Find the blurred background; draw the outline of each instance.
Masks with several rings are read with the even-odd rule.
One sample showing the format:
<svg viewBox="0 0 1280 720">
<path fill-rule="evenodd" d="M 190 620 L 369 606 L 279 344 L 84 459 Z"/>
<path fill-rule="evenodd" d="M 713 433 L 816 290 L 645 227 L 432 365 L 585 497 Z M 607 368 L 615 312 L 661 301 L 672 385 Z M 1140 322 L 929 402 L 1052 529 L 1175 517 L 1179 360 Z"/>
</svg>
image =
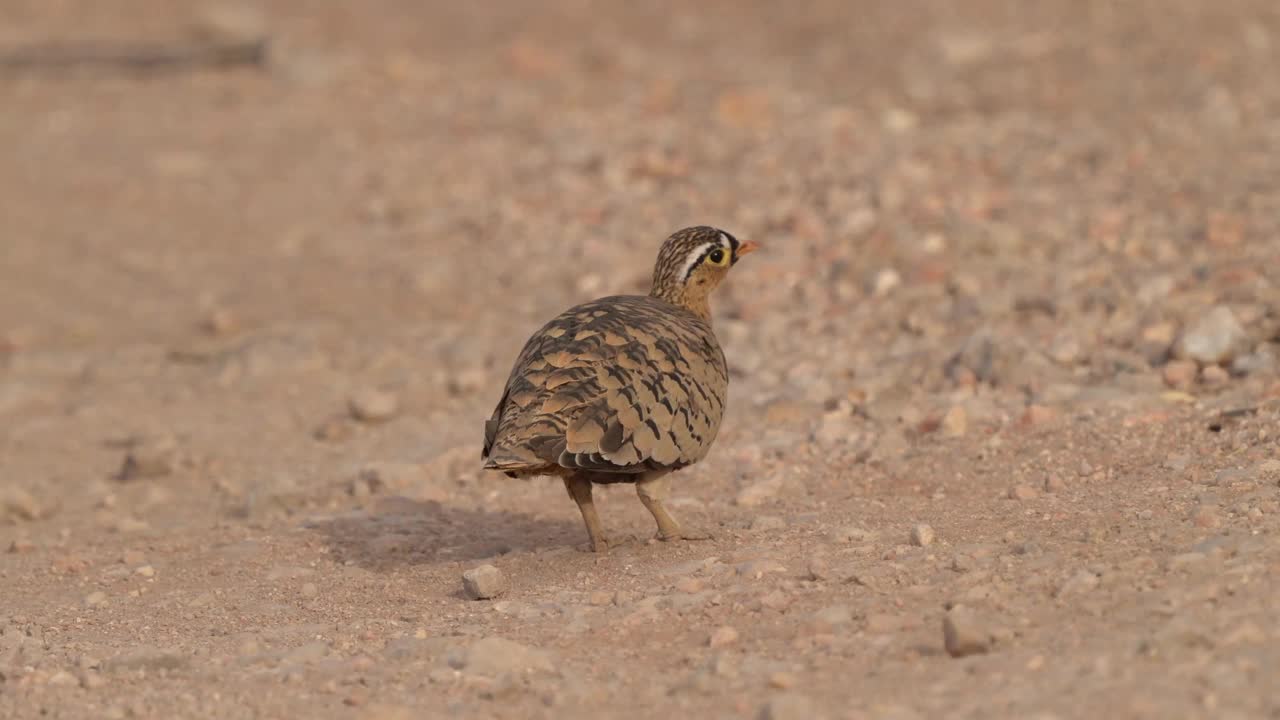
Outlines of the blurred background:
<svg viewBox="0 0 1280 720">
<path fill-rule="evenodd" d="M 1072 715 L 1081 692 L 1099 705 L 1148 681 L 1115 674 L 1063 638 L 1125 643 L 1097 606 L 1062 608 L 1007 589 L 1055 586 L 1061 572 L 1192 547 L 1192 534 L 1239 525 L 1237 539 L 1276 525 L 1275 485 L 1194 487 L 1187 481 L 1274 455 L 1280 300 L 1280 5 L 1272 0 L 1104 0 L 545 2 L 4 0 L 0 4 L 0 549 L 11 548 L 2 576 L 31 589 L 8 610 L 37 624 L 76 623 L 96 591 L 106 603 L 70 646 L 46 641 L 40 660 L 13 661 L 51 674 L 85 651 L 108 656 L 140 635 L 147 619 L 168 618 L 176 645 L 217 656 L 242 648 L 201 623 L 298 627 L 282 644 L 314 640 L 307 615 L 401 617 L 395 603 L 435 603 L 417 622 L 430 637 L 485 622 L 456 608 L 456 562 L 497 556 L 527 594 L 573 587 L 579 569 L 613 590 L 638 583 L 577 558 L 542 564 L 542 551 L 579 542 L 580 522 L 558 487 L 483 476 L 475 468 L 482 428 L 524 338 L 565 306 L 606 294 L 646 292 L 658 244 L 679 227 L 711 223 L 764 247 L 736 268 L 712 304 L 733 377 L 730 408 L 714 455 L 687 474 L 680 513 L 727 533 L 724 557 L 742 555 L 762 507 L 779 518 L 776 552 L 824 552 L 825 524 L 871 523 L 887 539 L 859 557 L 876 566 L 890 555 L 918 594 L 859 597 L 857 607 L 924 616 L 934 645 L 935 611 L 955 595 L 923 556 L 901 550 L 911 524 L 927 518 L 947 543 L 1036 541 L 1007 564 L 1006 606 L 1063 683 L 1043 690 Z M 979 706 L 974 677 L 1027 713 L 1038 705 L 997 679 L 1023 676 L 1028 658 L 977 676 L 902 643 L 812 646 L 780 635 L 770 651 L 839 655 L 814 682 L 838 696 L 856 676 L 868 698 L 891 697 L 954 717 L 955 697 Z M 154 595 L 131 596 L 100 571 L 142 551 L 158 576 Z M 905 652 L 905 664 L 942 684 L 928 699 L 862 671 Z M 1146 707 L 1178 715 L 1210 703 L 1161 667 L 1169 686 Z M 1226 682 L 1215 697 L 1260 714 L 1265 678 L 1248 693 Z M 1081 527 L 1125 528 L 1129 544 L 1075 546 Z M 1104 581 L 1107 613 L 1158 614 Z M 620 498 L 606 524 L 642 534 L 647 520 Z M 393 631 L 350 623 L 333 633 L 360 647 Z M 276 601 L 305 575 L 322 588 L 286 611 Z M 554 645 L 560 623 L 534 614 L 521 632 Z M 642 573 L 678 551 L 640 546 Z M 261 678 L 246 669 L 225 681 L 243 692 Z M 702 619 L 683 617 L 667 631 L 703 633 Z M 198 597 L 247 597 L 241 613 Z M 322 568 L 317 575 L 266 572 L 282 564 Z M 621 635 L 655 663 L 668 652 Z M 0 693 L 24 717 L 38 705 Z M 241 555 L 210 551 L 264 538 Z M 717 708 L 734 699 L 712 693 L 696 701 Z M 1189 662 L 1199 647 L 1160 656 Z M 1245 616 L 1265 605 L 1235 597 Z M 1205 418 L 1226 409 L 1240 426 Z M 376 510 L 389 494 L 409 503 Z M 303 519 L 350 512 L 342 522 Z"/>
</svg>

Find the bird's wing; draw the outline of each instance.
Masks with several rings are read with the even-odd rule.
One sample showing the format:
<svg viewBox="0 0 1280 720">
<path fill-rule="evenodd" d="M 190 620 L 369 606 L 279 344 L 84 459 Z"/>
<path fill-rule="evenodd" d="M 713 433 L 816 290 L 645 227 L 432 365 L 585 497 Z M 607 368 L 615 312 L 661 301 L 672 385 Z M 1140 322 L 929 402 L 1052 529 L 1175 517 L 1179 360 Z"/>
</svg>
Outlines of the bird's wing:
<svg viewBox="0 0 1280 720">
<path fill-rule="evenodd" d="M 486 467 L 525 469 L 556 464 L 562 468 L 628 473 L 687 465 L 704 457 L 716 435 L 725 404 L 727 376 L 723 355 L 708 325 L 693 315 L 653 298 L 607 298 L 571 309 L 545 326 L 529 340 L 514 367 L 503 397 L 486 427 Z"/>
</svg>

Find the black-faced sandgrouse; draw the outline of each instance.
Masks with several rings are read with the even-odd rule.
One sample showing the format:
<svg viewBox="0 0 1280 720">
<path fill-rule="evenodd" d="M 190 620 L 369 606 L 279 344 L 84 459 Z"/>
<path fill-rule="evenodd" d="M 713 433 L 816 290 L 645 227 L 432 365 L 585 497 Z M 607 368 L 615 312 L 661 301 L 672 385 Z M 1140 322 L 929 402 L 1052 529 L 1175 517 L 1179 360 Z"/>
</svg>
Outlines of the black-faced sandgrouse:
<svg viewBox="0 0 1280 720">
<path fill-rule="evenodd" d="M 610 296 L 572 307 L 535 332 L 520 353 L 491 418 L 485 424 L 482 458 L 486 469 L 499 470 L 512 477 L 559 476 L 581 512 L 594 551 L 603 552 L 608 545 L 592 499 L 592 484 L 634 483 L 641 502 L 654 517 L 660 539 L 706 539 L 707 534 L 682 528 L 665 507 L 672 472 L 704 459 L 717 435 L 727 399 L 728 375 L 725 358 L 711 327 L 709 296 L 737 261 L 757 247 L 715 227 L 699 226 L 679 230 L 664 241 L 658 255 L 648 296 Z"/>
</svg>

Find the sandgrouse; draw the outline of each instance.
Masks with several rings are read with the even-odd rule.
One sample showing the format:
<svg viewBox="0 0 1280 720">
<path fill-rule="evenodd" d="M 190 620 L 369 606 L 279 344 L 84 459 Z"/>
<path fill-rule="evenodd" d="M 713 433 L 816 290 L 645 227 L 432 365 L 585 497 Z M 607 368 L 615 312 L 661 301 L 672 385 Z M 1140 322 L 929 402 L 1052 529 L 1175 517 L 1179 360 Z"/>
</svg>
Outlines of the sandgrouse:
<svg viewBox="0 0 1280 720">
<path fill-rule="evenodd" d="M 663 504 L 670 487 L 670 473 L 705 458 L 717 434 L 727 397 L 728 375 L 725 358 L 711 327 L 709 295 L 739 259 L 757 248 L 753 242 L 740 242 L 726 231 L 700 225 L 680 230 L 665 240 L 658 255 L 648 296 L 610 296 L 572 307 L 535 332 L 520 353 L 491 418 L 485 424 L 482 457 L 486 469 L 501 470 L 511 477 L 560 476 L 581 513 L 594 551 L 607 551 L 607 541 L 592 500 L 592 484 L 635 483 L 639 500 L 655 518 L 659 539 L 706 539 L 709 535 L 681 528 Z"/>
</svg>

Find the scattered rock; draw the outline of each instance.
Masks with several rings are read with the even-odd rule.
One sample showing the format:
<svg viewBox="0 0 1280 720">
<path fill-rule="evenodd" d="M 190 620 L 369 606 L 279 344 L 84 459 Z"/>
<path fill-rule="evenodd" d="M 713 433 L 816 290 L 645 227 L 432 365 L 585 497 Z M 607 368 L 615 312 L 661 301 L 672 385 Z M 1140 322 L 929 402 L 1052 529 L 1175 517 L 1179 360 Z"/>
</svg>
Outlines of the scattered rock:
<svg viewBox="0 0 1280 720">
<path fill-rule="evenodd" d="M 96 607 L 106 604 L 107 600 L 107 596 L 105 592 L 101 591 L 95 591 L 90 593 L 85 597 L 83 602 L 86 607 Z"/>
<path fill-rule="evenodd" d="M 817 581 L 829 580 L 831 576 L 831 569 L 829 564 L 824 558 L 818 557 L 814 557 L 809 560 L 807 568 L 810 579 Z"/>
<path fill-rule="evenodd" d="M 698 593 L 703 589 L 703 585 L 702 581 L 694 577 L 684 577 L 677 580 L 674 584 L 674 588 L 679 591 L 685 593 Z"/>
<path fill-rule="evenodd" d="M 912 527 L 910 538 L 912 545 L 920 547 L 927 547 L 933 543 L 935 536 L 934 530 L 930 525 L 921 523 Z"/>
<path fill-rule="evenodd" d="M 534 672 L 553 672 L 555 667 L 549 654 L 500 637 L 487 637 L 474 643 L 460 655 L 455 654 L 450 660 L 450 665 L 454 668 L 478 675 L 494 678 L 510 673 L 517 675 Z"/>
<path fill-rule="evenodd" d="M 500 596 L 507 588 L 507 582 L 501 571 L 496 567 L 490 564 L 485 564 L 462 573 L 463 587 L 465 596 L 472 600 L 489 599 Z"/>
<path fill-rule="evenodd" d="M 371 388 L 356 392 L 349 399 L 349 411 L 354 418 L 362 422 L 371 423 L 379 423 L 391 420 L 398 414 L 400 408 L 397 396 L 389 392 Z"/>
<path fill-rule="evenodd" d="M 134 573 L 144 578 L 153 578 L 155 575 L 155 570 L 153 566 L 149 565 L 142 565 L 134 569 Z"/>
<path fill-rule="evenodd" d="M 796 676 L 792 673 L 784 671 L 779 671 L 771 674 L 768 681 L 770 687 L 781 690 L 788 690 L 796 686 L 798 680 Z"/>
<path fill-rule="evenodd" d="M 1010 488 L 1008 492 L 1008 497 L 1014 500 L 1025 501 L 1035 499 L 1038 495 L 1037 491 L 1029 485 L 1025 484 L 1019 484 Z"/>
<path fill-rule="evenodd" d="M 161 477 L 171 474 L 177 468 L 178 458 L 177 444 L 174 438 L 166 435 L 141 440 L 134 444 L 126 455 L 117 477 L 120 481 L 129 481 L 135 479 Z"/>
<path fill-rule="evenodd" d="M 992 340 L 986 333 L 981 332 L 970 336 L 948 362 L 946 368 L 947 375 L 960 385 L 971 385 L 981 382 L 990 382 L 995 379 L 994 362 L 995 346 Z"/>
<path fill-rule="evenodd" d="M 851 623 L 853 620 L 853 611 L 849 605 L 841 604 L 826 607 L 818 611 L 814 615 L 814 619 L 822 624 L 834 627 Z"/>
<path fill-rule="evenodd" d="M 1263 347 L 1254 352 L 1240 355 L 1232 360 L 1230 368 L 1232 374 L 1242 376 L 1253 375 L 1273 371 L 1277 365 L 1276 357 L 1270 349 Z"/>
<path fill-rule="evenodd" d="M 234 314 L 225 308 L 216 308 L 205 317 L 201 323 L 202 328 L 209 334 L 217 336 L 224 336 L 232 334 L 239 328 L 239 324 Z"/>
<path fill-rule="evenodd" d="M 950 408 L 943 417 L 940 425 L 943 435 L 950 438 L 958 438 L 966 435 L 968 427 L 968 421 L 967 412 L 963 406 L 956 405 Z"/>
<path fill-rule="evenodd" d="M 1025 426 L 1037 426 L 1047 424 L 1054 421 L 1058 417 L 1058 413 L 1054 408 L 1043 405 L 1035 404 L 1031 404 L 1026 407 L 1020 418 L 1020 423 Z"/>
<path fill-rule="evenodd" d="M 42 506 L 31 493 L 19 487 L 13 486 L 0 488 L 0 520 L 10 523 L 33 521 L 41 518 L 44 513 Z"/>
<path fill-rule="evenodd" d="M 779 695 L 772 698 L 763 705 L 757 715 L 758 720 L 818 720 L 824 716 L 819 713 L 814 702 L 806 696 L 788 692 Z"/>
<path fill-rule="evenodd" d="M 1067 366 L 1075 364 L 1080 358 L 1082 350 L 1080 343 L 1074 334 L 1068 331 L 1064 331 L 1057 334 L 1051 343 L 1048 354 L 1055 362 Z"/>
<path fill-rule="evenodd" d="M 887 295 L 900 285 L 902 281 L 901 274 L 896 270 L 892 268 L 884 268 L 877 272 L 873 281 L 872 294 L 876 297 L 883 297 Z"/>
<path fill-rule="evenodd" d="M 730 626 L 721 626 L 712 632 L 708 640 L 709 647 L 714 648 L 720 648 L 735 643 L 739 638 L 739 634 L 737 630 Z"/>
<path fill-rule="evenodd" d="M 957 658 L 989 652 L 991 644 L 991 634 L 973 611 L 963 606 L 956 606 L 945 614 L 942 624 L 944 647 L 950 656 Z"/>
<path fill-rule="evenodd" d="M 1172 388 L 1179 389 L 1185 389 L 1191 387 L 1195 380 L 1199 368 L 1195 362 L 1187 360 L 1171 361 L 1163 367 L 1162 374 L 1165 384 Z"/>
<path fill-rule="evenodd" d="M 1046 477 L 1044 483 L 1044 490 L 1048 493 L 1058 493 L 1065 489 L 1065 483 L 1061 477 L 1055 474 Z"/>
<path fill-rule="evenodd" d="M 47 683 L 51 686 L 58 686 L 65 687 L 79 685 L 79 681 L 74 674 L 65 670 L 58 670 L 48 677 Z"/>
<path fill-rule="evenodd" d="M 349 438 L 353 433 L 354 429 L 352 424 L 347 416 L 336 416 L 323 421 L 313 432 L 313 437 L 322 442 L 341 442 Z"/>
<path fill-rule="evenodd" d="M 1201 382 L 1205 385 L 1211 387 L 1217 387 L 1226 384 L 1230 379 L 1230 375 L 1227 370 L 1220 366 L 1216 365 L 1211 365 L 1204 368 L 1201 374 Z"/>
<path fill-rule="evenodd" d="M 1204 529 L 1212 529 L 1221 527 L 1222 523 L 1222 519 L 1219 511 L 1217 507 L 1212 505 L 1201 505 L 1193 511 L 1190 518 L 1195 526 Z"/>
<path fill-rule="evenodd" d="M 1247 352 L 1249 339 L 1247 333 L 1230 308 L 1224 305 L 1217 305 L 1184 330 L 1174 346 L 1174 354 L 1181 359 L 1192 360 L 1203 365 L 1215 365 L 1229 362 L 1238 355 Z"/>
<path fill-rule="evenodd" d="M 760 606 L 769 609 L 777 611 L 782 611 L 789 607 L 793 599 L 780 589 L 768 593 L 760 599 Z"/>
</svg>

